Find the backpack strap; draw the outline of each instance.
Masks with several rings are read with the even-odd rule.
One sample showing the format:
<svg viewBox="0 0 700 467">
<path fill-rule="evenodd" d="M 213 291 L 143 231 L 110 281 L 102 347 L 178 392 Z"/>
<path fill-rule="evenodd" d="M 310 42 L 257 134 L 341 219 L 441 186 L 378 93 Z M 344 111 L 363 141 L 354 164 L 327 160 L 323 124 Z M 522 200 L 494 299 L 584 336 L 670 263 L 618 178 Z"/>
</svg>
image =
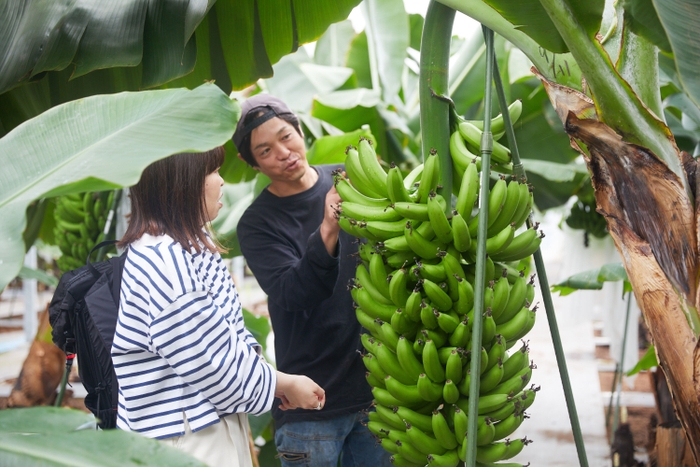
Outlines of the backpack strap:
<svg viewBox="0 0 700 467">
<path fill-rule="evenodd" d="M 89 253 L 87 257 L 86 264 L 88 268 L 95 278 L 96 280 L 101 274 L 94 266 L 90 261 L 90 258 L 93 252 L 103 247 L 111 245 L 118 243 L 118 240 L 106 240 L 99 243 L 92 248 Z"/>
</svg>

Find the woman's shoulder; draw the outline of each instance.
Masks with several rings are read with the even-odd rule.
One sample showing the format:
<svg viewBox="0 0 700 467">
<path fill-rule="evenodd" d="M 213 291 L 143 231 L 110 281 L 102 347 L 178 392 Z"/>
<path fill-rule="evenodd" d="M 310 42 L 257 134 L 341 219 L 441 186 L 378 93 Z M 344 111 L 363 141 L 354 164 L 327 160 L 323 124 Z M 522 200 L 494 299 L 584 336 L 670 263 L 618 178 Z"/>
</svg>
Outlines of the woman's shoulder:
<svg viewBox="0 0 700 467">
<path fill-rule="evenodd" d="M 183 248 L 181 244 L 168 235 L 155 236 L 146 234 L 129 246 L 127 268 L 130 263 L 143 273 L 155 277 L 160 277 L 169 282 L 173 279 L 183 275 L 189 276 L 193 263 L 193 252 Z"/>
</svg>

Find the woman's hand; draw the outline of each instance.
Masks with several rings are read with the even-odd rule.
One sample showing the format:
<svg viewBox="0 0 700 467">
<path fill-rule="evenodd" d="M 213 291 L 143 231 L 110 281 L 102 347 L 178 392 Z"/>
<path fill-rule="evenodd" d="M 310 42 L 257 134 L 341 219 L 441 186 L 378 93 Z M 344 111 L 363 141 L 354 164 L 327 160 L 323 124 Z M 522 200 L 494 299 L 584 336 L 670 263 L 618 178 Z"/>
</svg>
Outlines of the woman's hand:
<svg viewBox="0 0 700 467">
<path fill-rule="evenodd" d="M 279 407 L 281 410 L 296 409 L 296 408 L 320 410 L 325 404 L 325 392 L 321 387 L 308 377 L 301 375 L 292 375 L 277 371 L 277 383 L 275 396 L 281 399 L 282 403 Z"/>
</svg>

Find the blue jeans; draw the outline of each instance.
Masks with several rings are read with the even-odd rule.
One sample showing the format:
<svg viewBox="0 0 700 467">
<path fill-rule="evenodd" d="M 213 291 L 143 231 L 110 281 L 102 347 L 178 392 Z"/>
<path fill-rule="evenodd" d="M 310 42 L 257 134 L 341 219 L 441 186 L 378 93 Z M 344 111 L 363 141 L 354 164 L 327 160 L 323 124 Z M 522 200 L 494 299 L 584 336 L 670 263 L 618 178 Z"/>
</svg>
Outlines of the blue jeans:
<svg viewBox="0 0 700 467">
<path fill-rule="evenodd" d="M 366 413 L 360 412 L 322 421 L 307 421 L 286 423 L 275 432 L 275 441 L 279 457 L 283 467 L 296 467 L 300 466 L 315 467 L 336 467 L 340 457 L 342 467 L 377 467 L 390 466 L 389 458 L 390 454 L 383 449 L 366 426 L 368 419 Z"/>
</svg>

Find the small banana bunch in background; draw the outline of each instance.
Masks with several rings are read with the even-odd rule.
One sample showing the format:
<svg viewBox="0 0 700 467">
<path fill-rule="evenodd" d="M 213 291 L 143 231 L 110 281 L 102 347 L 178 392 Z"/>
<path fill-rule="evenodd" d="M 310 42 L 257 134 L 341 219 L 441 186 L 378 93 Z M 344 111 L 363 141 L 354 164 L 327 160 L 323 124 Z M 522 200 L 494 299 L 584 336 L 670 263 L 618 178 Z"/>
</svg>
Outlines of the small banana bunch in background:
<svg viewBox="0 0 700 467">
<path fill-rule="evenodd" d="M 470 163 L 475 162 L 479 171 L 481 167 L 480 146 L 483 127 L 483 121 L 475 120 L 465 120 L 456 115 L 457 127 L 450 137 L 450 150 L 453 163 L 453 173 L 458 184 Z M 510 150 L 497 141 L 505 134 L 505 124 L 503 115 L 499 114 L 491 120 L 491 130 L 493 137 L 493 148 L 491 156 L 491 162 L 492 170 L 503 173 L 512 173 Z M 512 124 L 519 119 L 522 112 L 522 101 L 516 100 L 507 108 Z"/>
<path fill-rule="evenodd" d="M 367 240 L 359 245 L 360 259 L 353 282 L 349 286 L 356 305 L 356 318 L 369 333 L 361 336 L 366 352 L 363 356 L 377 411 L 370 413 L 369 427 L 392 457 L 394 465 L 455 466 L 466 457 L 471 358 L 480 358 L 477 446 L 477 465 L 486 466 L 516 456 L 530 441 L 526 439 L 508 439 L 526 417 L 524 412 L 534 401 L 538 387 L 527 388 L 535 365 L 530 361 L 527 343 L 511 350 L 535 325 L 534 280 L 516 269 L 519 261 L 530 256 L 539 247 L 542 237 L 535 228 L 524 227 L 533 204 L 531 189 L 524 183 L 501 176 L 491 188 L 488 206 L 478 207 L 479 161 L 473 158 L 463 169 L 454 205 L 435 192 L 440 183 L 440 160 L 433 150 L 405 179 L 397 166 L 384 171 L 370 142 L 361 138 L 357 149 L 348 147 L 344 175 L 340 171 L 335 174 L 336 188 L 342 199 L 339 222 L 344 231 Z M 483 309 L 474 310 L 477 228 L 480 209 L 487 209 L 489 222 L 486 244 L 486 280 Z M 482 314 L 483 326 L 480 355 L 471 356 L 473 320 L 476 312 Z"/>
<path fill-rule="evenodd" d="M 63 254 L 57 261 L 58 268 L 63 272 L 80 267 L 85 265 L 90 250 L 97 244 L 105 239 L 105 227 L 109 211 L 114 199 L 115 191 L 106 191 L 102 192 L 87 192 L 80 194 L 72 194 L 56 197 L 55 202 L 54 216 L 55 222 L 54 233 L 55 241 Z"/>
<path fill-rule="evenodd" d="M 607 223 L 604 217 L 595 210 L 597 206 L 594 195 L 590 194 L 589 196 L 579 195 L 577 202 L 573 204 L 569 215 L 565 220 L 566 224 L 573 229 L 584 230 L 584 246 L 589 247 L 589 234 L 599 238 L 603 238 L 608 234 Z"/>
</svg>

